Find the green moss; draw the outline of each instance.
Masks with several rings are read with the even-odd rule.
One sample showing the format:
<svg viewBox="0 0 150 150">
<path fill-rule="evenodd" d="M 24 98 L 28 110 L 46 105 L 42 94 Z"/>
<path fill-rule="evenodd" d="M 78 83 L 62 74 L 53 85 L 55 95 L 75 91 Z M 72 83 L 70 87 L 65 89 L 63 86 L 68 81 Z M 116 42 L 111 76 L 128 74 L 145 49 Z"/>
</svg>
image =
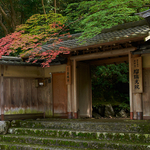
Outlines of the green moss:
<svg viewBox="0 0 150 150">
<path fill-rule="evenodd" d="M 49 117 L 53 115 L 53 111 L 49 109 L 49 111 L 48 109 L 45 113 L 45 117 Z"/>
<path fill-rule="evenodd" d="M 35 113 L 44 113 L 42 111 L 38 111 L 38 110 L 27 108 L 29 109 L 18 108 L 20 109 L 14 110 L 10 110 L 5 112 L 5 115 L 12 114 L 22 114 Z"/>
<path fill-rule="evenodd" d="M 88 143 L 83 143 L 84 148 L 85 147 L 88 147 Z"/>
<path fill-rule="evenodd" d="M 56 145 L 56 141 L 55 140 L 47 140 L 49 144 L 49 141 L 50 141 L 51 144 Z"/>
</svg>

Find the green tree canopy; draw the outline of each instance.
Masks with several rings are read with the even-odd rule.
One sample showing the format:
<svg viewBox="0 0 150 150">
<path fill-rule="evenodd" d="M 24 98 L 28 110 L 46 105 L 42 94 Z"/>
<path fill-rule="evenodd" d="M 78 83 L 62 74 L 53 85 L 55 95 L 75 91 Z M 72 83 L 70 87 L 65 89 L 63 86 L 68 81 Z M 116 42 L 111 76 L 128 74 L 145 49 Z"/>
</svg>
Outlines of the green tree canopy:
<svg viewBox="0 0 150 150">
<path fill-rule="evenodd" d="M 22 30 L 26 32 L 24 33 L 28 33 L 32 35 L 47 34 L 48 37 L 49 35 L 49 34 L 53 33 L 54 35 L 55 31 L 57 34 L 57 31 L 61 29 L 60 26 L 62 25 L 63 27 L 63 25 L 66 21 L 66 17 L 62 16 L 61 14 L 57 14 L 56 12 L 56 14 L 52 12 L 50 12 L 46 14 L 35 14 L 30 17 L 25 23 L 26 24 L 22 24 L 18 26 L 17 25 L 16 31 L 22 31 Z M 52 26 L 52 24 L 53 26 L 55 22 L 56 26 L 54 29 Z M 59 28 L 56 27 L 58 26 Z"/>
<path fill-rule="evenodd" d="M 150 1 L 148 0 L 112 0 L 93 0 L 89 1 L 84 1 L 77 3 L 72 3 L 68 5 L 65 11 L 69 19 L 69 23 L 73 22 L 72 26 L 70 27 L 72 28 L 77 32 L 83 32 L 85 33 L 81 36 L 84 37 L 84 36 L 89 38 L 99 33 L 104 29 L 110 28 L 115 25 L 121 24 L 134 21 L 137 21 L 141 19 L 140 17 L 135 15 L 135 13 L 149 9 L 150 5 Z"/>
</svg>

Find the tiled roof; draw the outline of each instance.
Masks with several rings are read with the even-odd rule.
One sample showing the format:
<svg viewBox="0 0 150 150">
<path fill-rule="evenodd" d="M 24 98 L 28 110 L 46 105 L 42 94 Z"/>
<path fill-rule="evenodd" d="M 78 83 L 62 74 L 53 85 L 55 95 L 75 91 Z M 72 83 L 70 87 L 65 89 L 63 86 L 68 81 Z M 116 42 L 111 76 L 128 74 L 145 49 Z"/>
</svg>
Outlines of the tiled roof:
<svg viewBox="0 0 150 150">
<path fill-rule="evenodd" d="M 40 63 L 34 63 L 28 62 L 30 63 L 24 62 L 23 62 L 21 58 L 17 57 L 6 56 L 2 56 L 2 58 L 0 60 L 0 64 L 7 65 L 14 65 L 23 66 L 21 65 L 26 66 L 40 66 Z"/>
<path fill-rule="evenodd" d="M 116 42 L 122 40 L 126 40 L 137 37 L 146 36 L 149 34 L 150 30 L 150 29 L 146 22 L 144 21 L 138 21 L 140 22 L 130 23 L 117 26 L 119 27 L 114 27 L 110 29 L 104 30 L 105 31 L 101 33 L 90 39 L 86 39 L 83 41 L 87 41 L 83 44 L 80 44 L 84 42 L 78 42 L 80 41 L 76 38 L 82 34 L 76 34 L 72 35 L 71 39 L 67 38 L 64 38 L 64 40 L 58 44 L 55 44 L 55 46 L 52 46 L 51 39 L 47 44 L 42 46 L 42 50 L 40 51 L 45 51 L 51 49 L 53 49 L 58 50 L 60 46 L 61 47 L 66 47 L 72 49 L 78 48 L 80 47 L 89 46 L 106 43 L 109 42 Z"/>
<path fill-rule="evenodd" d="M 137 46 L 137 50 L 133 51 L 132 54 L 146 54 L 150 53 L 150 40 L 148 40 L 148 41 L 141 45 L 140 44 L 138 48 Z"/>
<path fill-rule="evenodd" d="M 0 60 L 0 65 L 10 65 L 25 66 L 41 66 L 41 63 L 45 60 L 39 60 L 35 63 L 29 62 L 24 62 L 21 58 L 17 57 L 7 56 L 2 56 L 2 58 Z M 49 64 L 54 65 L 61 64 L 65 62 L 66 62 L 66 58 L 65 58 L 58 57 Z"/>
</svg>

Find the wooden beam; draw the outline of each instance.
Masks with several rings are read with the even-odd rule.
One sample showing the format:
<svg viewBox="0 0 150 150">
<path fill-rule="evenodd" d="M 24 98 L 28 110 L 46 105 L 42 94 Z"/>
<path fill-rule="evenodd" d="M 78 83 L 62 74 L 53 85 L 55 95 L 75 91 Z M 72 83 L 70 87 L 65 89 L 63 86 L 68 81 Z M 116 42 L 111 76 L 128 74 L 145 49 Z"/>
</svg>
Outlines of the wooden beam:
<svg viewBox="0 0 150 150">
<path fill-rule="evenodd" d="M 0 85 L 1 89 L 0 87 L 1 91 L 1 96 L 0 94 L 1 100 L 1 121 L 5 120 L 4 119 L 4 76 L 3 78 L 4 71 L 4 67 L 5 66 L 1 65 L 1 79 L 0 83 L 2 83 Z"/>
<path fill-rule="evenodd" d="M 144 34 L 146 35 L 143 35 L 139 37 L 130 38 L 118 40 L 116 40 L 108 42 L 98 44 L 86 46 L 81 45 L 81 47 L 73 48 L 72 47 L 71 51 L 82 50 L 89 48 L 94 48 L 102 46 L 110 45 L 117 44 L 121 44 L 131 41 L 131 42 L 140 41 L 144 41 L 145 37 L 149 34 Z"/>
<path fill-rule="evenodd" d="M 74 56 L 73 56 L 69 59 L 73 60 L 73 59 L 77 61 L 87 60 L 96 59 L 100 58 L 113 57 L 121 55 L 126 55 L 131 51 L 133 51 L 137 48 L 134 47 L 130 47 L 132 48 L 128 48 L 116 50 L 108 51 L 95 53 L 82 55 Z"/>
<path fill-rule="evenodd" d="M 119 63 L 128 62 L 128 57 L 127 56 L 125 57 L 111 58 L 110 59 L 98 60 L 90 61 L 90 65 L 95 65 L 100 66 L 101 65 L 108 64 Z"/>
<path fill-rule="evenodd" d="M 7 120 L 14 120 L 27 119 L 32 119 L 43 118 L 44 114 L 42 113 L 32 113 L 34 114 L 31 113 L 29 114 L 16 114 L 4 115 L 4 119 Z"/>
</svg>

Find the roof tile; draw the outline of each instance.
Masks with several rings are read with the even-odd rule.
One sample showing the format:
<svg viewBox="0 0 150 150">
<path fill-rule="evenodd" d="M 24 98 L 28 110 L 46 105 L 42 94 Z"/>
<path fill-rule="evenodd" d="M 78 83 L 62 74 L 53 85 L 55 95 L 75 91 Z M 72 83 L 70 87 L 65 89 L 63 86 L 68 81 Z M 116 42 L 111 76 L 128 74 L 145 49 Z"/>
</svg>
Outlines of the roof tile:
<svg viewBox="0 0 150 150">
<path fill-rule="evenodd" d="M 115 42 L 122 39 L 127 39 L 132 37 L 144 35 L 147 36 L 150 30 L 150 27 L 149 29 L 148 25 L 141 25 L 143 26 L 138 26 L 126 29 L 119 30 L 110 32 L 102 33 L 90 39 L 86 39 L 82 41 L 86 41 L 85 43 L 81 44 L 82 42 L 75 38 L 82 34 L 74 35 L 73 34 L 71 41 L 68 37 L 68 40 L 63 41 L 53 47 L 52 44 L 47 44 L 43 46 L 42 47 L 42 51 L 45 51 L 49 49 L 59 49 L 59 47 L 64 46 L 62 47 L 67 47 L 71 49 L 74 48 L 76 48 L 84 46 L 90 46 L 96 44 L 101 44 L 107 42 L 113 41 Z M 73 40 L 73 36 L 75 37 Z"/>
</svg>

